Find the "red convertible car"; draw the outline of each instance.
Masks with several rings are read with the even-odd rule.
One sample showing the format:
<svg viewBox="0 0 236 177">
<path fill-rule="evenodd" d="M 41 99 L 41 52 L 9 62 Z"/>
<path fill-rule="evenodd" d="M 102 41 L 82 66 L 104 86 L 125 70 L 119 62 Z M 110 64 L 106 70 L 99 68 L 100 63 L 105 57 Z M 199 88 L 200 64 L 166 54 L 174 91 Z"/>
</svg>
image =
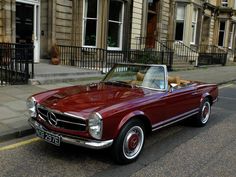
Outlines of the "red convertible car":
<svg viewBox="0 0 236 177">
<path fill-rule="evenodd" d="M 218 94 L 218 87 L 214 84 L 207 84 L 194 81 L 184 80 L 177 77 L 168 77 L 167 69 L 165 65 L 155 65 L 129 64 L 117 64 L 110 70 L 102 81 L 98 83 L 81 86 L 74 86 L 51 90 L 34 95 L 28 98 L 27 105 L 30 115 L 29 123 L 36 131 L 36 135 L 48 142 L 58 146 L 63 142 L 94 149 L 99 149 L 111 147 L 114 158 L 118 163 L 129 163 L 137 159 L 144 145 L 145 137 L 148 133 L 187 118 L 191 117 L 196 125 L 203 126 L 207 123 L 211 113 L 211 106 L 217 100 Z"/>
</svg>

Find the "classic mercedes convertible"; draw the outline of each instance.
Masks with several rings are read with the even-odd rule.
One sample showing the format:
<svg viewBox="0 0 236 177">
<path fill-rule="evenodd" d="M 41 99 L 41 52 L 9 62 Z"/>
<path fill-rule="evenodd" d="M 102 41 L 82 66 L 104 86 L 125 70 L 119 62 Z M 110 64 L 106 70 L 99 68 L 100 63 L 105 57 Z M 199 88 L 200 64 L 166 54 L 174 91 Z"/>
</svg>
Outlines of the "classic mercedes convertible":
<svg viewBox="0 0 236 177">
<path fill-rule="evenodd" d="M 191 119 L 197 126 L 204 126 L 208 122 L 211 112 L 211 107 L 213 103 L 217 101 L 218 93 L 218 87 L 214 84 L 208 84 L 195 81 L 185 80 L 178 77 L 168 77 L 167 69 L 165 65 L 155 65 L 129 64 L 117 64 L 109 71 L 101 82 L 82 86 L 74 86 L 51 90 L 36 94 L 28 98 L 27 105 L 30 114 L 29 123 L 35 130 L 37 136 L 48 142 L 58 146 L 62 143 L 68 143 L 89 148 L 99 149 L 111 147 L 112 153 L 116 162 L 124 164 L 132 162 L 137 159 L 144 145 L 146 135 L 151 132 L 166 126 L 191 117 Z"/>
</svg>

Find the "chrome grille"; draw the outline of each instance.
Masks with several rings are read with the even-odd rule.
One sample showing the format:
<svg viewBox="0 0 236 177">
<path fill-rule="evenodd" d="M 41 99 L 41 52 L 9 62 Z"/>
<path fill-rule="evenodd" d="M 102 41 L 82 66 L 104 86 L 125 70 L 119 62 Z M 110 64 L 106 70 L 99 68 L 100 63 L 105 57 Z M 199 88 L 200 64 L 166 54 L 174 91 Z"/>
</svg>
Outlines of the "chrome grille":
<svg viewBox="0 0 236 177">
<path fill-rule="evenodd" d="M 60 113 L 53 111 L 50 110 L 40 105 L 38 105 L 37 108 L 37 112 L 40 117 L 44 119 L 47 123 L 56 127 L 66 129 L 80 131 L 85 131 L 86 129 L 86 121 L 77 117 L 70 116 L 66 114 Z M 50 120 L 50 114 L 53 115 L 55 120 L 51 121 Z M 54 124 L 51 123 L 53 122 Z"/>
</svg>

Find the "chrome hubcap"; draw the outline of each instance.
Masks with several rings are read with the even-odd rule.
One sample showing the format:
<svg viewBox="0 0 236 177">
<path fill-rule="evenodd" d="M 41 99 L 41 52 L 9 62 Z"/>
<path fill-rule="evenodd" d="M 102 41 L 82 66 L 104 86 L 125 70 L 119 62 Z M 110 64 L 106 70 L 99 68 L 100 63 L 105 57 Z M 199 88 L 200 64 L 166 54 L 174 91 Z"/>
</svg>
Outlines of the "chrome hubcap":
<svg viewBox="0 0 236 177">
<path fill-rule="evenodd" d="M 142 128 L 138 126 L 134 126 L 128 131 L 125 137 L 123 144 L 123 152 L 124 156 L 128 159 L 132 159 L 136 157 L 138 155 L 142 148 L 144 140 L 144 134 Z"/>
<path fill-rule="evenodd" d="M 201 121 L 204 125 L 208 120 L 210 115 L 211 110 L 210 105 L 210 103 L 209 102 L 205 102 L 202 108 Z"/>
</svg>

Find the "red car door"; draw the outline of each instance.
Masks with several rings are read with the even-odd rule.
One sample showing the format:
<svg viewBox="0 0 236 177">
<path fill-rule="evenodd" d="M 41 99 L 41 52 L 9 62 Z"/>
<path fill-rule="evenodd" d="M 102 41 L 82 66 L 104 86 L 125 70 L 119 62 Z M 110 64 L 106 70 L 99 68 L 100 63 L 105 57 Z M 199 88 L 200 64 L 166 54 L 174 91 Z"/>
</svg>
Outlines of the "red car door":
<svg viewBox="0 0 236 177">
<path fill-rule="evenodd" d="M 168 121 L 169 119 L 173 119 L 179 118 L 192 114 L 197 111 L 197 110 L 199 106 L 199 95 L 198 95 L 194 86 L 191 86 L 183 88 L 173 90 L 175 91 L 169 92 L 164 96 L 163 97 L 161 101 L 165 103 L 165 111 L 164 116 L 162 121 Z"/>
</svg>

